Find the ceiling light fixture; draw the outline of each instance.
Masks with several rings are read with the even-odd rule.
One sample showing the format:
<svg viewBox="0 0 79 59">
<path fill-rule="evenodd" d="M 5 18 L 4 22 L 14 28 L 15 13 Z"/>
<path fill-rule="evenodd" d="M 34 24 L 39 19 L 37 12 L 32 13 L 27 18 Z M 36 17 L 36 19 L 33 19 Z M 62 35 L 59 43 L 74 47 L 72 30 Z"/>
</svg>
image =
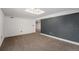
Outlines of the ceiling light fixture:
<svg viewBox="0 0 79 59">
<path fill-rule="evenodd" d="M 26 8 L 26 10 L 25 11 L 33 14 L 38 15 L 45 13 L 46 12 L 38 8 Z"/>
</svg>

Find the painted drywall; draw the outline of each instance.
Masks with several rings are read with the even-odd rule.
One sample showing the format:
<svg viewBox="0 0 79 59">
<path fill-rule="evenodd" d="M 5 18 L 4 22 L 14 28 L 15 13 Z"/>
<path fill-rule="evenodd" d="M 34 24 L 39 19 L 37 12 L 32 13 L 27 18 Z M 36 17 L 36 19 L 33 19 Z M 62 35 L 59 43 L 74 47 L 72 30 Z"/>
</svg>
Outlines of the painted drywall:
<svg viewBox="0 0 79 59">
<path fill-rule="evenodd" d="M 4 39 L 4 34 L 3 31 L 4 33 L 3 28 L 3 23 L 4 15 L 1 9 L 0 10 L 0 47 Z"/>
<path fill-rule="evenodd" d="M 41 32 L 46 34 L 54 36 L 65 39 L 77 42 L 79 42 L 79 13 L 75 13 L 73 14 L 67 15 L 55 17 L 44 19 L 41 21 Z"/>
<path fill-rule="evenodd" d="M 4 26 L 5 31 L 4 29 L 5 34 L 4 32 L 5 36 L 6 37 L 7 37 L 19 35 L 31 33 L 35 32 L 35 20 L 33 19 L 29 19 L 23 18 L 13 17 L 13 18 L 9 16 L 5 16 L 5 17 L 4 21 L 5 19 Z"/>
</svg>

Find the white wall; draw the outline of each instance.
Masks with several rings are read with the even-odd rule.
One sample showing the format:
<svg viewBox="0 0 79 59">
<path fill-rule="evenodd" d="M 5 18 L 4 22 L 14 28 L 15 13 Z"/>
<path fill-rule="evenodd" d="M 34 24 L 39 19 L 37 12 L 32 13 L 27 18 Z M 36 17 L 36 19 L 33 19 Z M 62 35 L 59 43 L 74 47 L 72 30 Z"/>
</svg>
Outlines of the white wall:
<svg viewBox="0 0 79 59">
<path fill-rule="evenodd" d="M 5 37 L 15 36 L 18 35 L 31 33 L 35 32 L 35 20 L 33 19 L 25 19 L 16 17 L 12 18 L 9 17 L 11 16 L 5 16 L 5 17 L 4 21 L 5 19 L 4 23 L 4 27 L 5 31 L 4 29 L 5 34 L 4 32 Z"/>
<path fill-rule="evenodd" d="M 4 16 L 2 10 L 0 8 L 0 47 L 4 39 L 3 28 L 3 18 Z"/>
</svg>

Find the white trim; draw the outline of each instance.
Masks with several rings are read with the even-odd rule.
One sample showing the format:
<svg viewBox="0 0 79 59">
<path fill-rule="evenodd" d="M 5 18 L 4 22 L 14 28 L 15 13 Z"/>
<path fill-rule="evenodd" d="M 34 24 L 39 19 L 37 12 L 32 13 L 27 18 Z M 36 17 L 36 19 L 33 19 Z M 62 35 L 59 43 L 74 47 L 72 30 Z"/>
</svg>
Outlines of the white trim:
<svg viewBox="0 0 79 59">
<path fill-rule="evenodd" d="M 49 37 L 54 38 L 58 40 L 60 40 L 66 42 L 77 45 L 79 46 L 79 43 L 77 42 L 72 41 L 65 39 L 64 39 L 57 37 L 45 34 L 41 33 L 39 34 L 42 35 Z"/>
</svg>

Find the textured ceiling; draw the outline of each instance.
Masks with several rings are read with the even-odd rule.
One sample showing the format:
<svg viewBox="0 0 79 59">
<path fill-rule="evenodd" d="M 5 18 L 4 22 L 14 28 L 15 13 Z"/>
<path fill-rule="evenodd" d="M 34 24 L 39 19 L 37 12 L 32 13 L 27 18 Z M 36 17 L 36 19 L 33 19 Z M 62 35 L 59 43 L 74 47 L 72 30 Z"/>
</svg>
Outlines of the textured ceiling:
<svg viewBox="0 0 79 59">
<path fill-rule="evenodd" d="M 2 10 L 4 14 L 4 15 L 8 16 L 17 17 L 27 18 L 32 19 L 43 17 L 49 15 L 57 13 L 64 11 L 73 10 L 79 10 L 78 8 L 39 8 L 44 11 L 45 11 L 45 13 L 40 15 L 36 15 L 26 12 L 25 11 L 26 8 L 2 8 Z"/>
</svg>

